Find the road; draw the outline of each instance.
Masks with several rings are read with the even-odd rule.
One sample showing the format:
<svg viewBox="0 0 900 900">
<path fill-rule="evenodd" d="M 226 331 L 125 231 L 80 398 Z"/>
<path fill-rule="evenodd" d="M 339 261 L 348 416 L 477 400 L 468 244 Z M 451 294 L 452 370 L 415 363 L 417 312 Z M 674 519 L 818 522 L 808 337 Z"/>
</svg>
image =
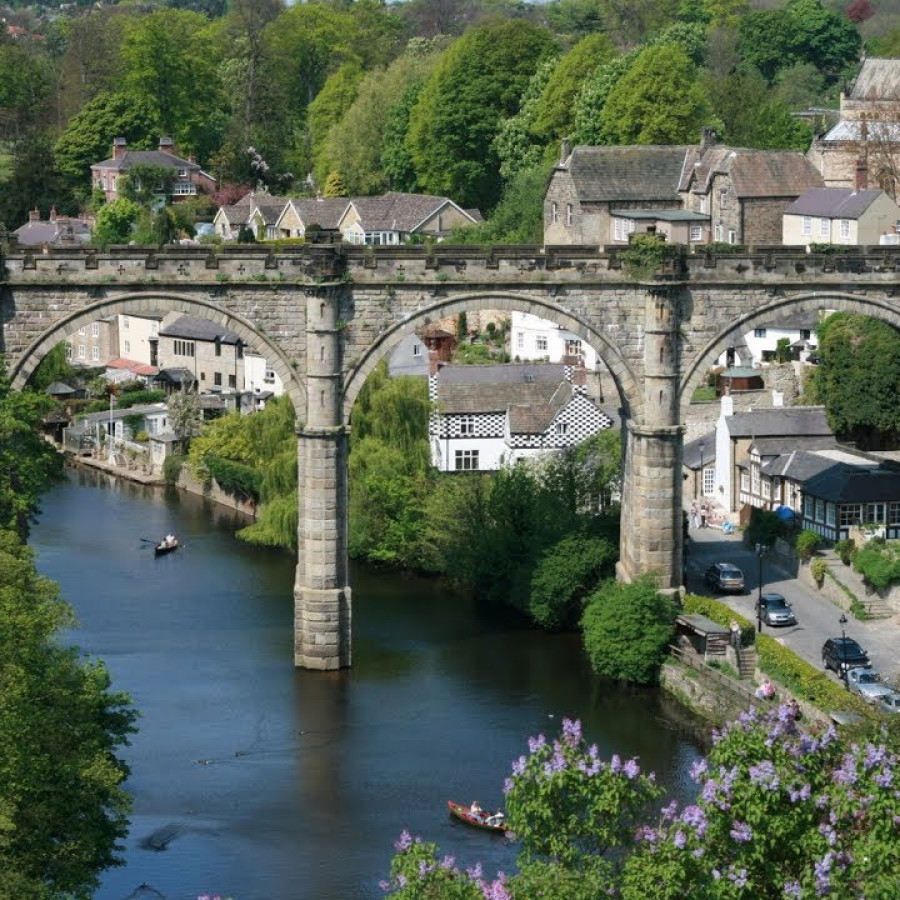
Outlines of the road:
<svg viewBox="0 0 900 900">
<path fill-rule="evenodd" d="M 762 564 L 762 590 L 780 593 L 792 604 L 798 621 L 796 626 L 772 628 L 763 624 L 763 632 L 779 640 L 786 646 L 817 667 L 821 668 L 821 648 L 827 637 L 841 636 L 841 610 L 820 594 L 801 583 L 763 557 Z M 705 569 L 714 562 L 731 562 L 741 568 L 745 576 L 745 593 L 741 595 L 715 595 L 746 618 L 756 620 L 755 603 L 759 590 L 759 561 L 755 552 L 743 542 L 740 534 L 726 535 L 716 528 L 691 528 L 687 562 L 687 587 L 690 592 L 705 595 L 713 593 L 704 580 Z M 847 612 L 846 635 L 857 640 L 868 653 L 875 669 L 892 682 L 900 673 L 898 650 L 900 646 L 900 617 L 896 616 L 886 620 L 859 621 Z"/>
</svg>

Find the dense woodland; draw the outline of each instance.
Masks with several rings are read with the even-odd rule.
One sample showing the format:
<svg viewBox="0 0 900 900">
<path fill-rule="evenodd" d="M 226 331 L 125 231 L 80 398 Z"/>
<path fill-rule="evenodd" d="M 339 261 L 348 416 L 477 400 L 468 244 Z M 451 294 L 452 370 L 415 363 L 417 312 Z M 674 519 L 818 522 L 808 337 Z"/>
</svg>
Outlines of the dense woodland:
<svg viewBox="0 0 900 900">
<path fill-rule="evenodd" d="M 322 0 L 285 6 L 281 0 L 171 0 L 152 3 L 0 5 L 8 27 L 0 36 L 0 222 L 13 229 L 26 220 L 28 209 L 98 212 L 101 201 L 91 195 L 89 165 L 110 156 L 112 138 L 125 137 L 132 148 L 154 148 L 161 134 L 174 138 L 179 155 L 191 155 L 222 184 L 217 195 L 194 203 L 194 217 L 208 216 L 211 203 L 226 202 L 251 186 L 277 193 L 371 194 L 390 189 L 447 195 L 465 207 L 481 209 L 491 220 L 470 236 L 475 240 L 535 240 L 546 173 L 564 136 L 580 143 L 675 143 L 697 141 L 701 125 L 714 124 L 723 140 L 740 147 L 805 149 L 815 126 L 791 113 L 836 104 L 839 92 L 853 76 L 862 52 L 900 56 L 900 0 L 629 0 L 552 0 L 543 4 L 512 0 L 412 0 L 390 4 L 377 0 Z"/>
</svg>

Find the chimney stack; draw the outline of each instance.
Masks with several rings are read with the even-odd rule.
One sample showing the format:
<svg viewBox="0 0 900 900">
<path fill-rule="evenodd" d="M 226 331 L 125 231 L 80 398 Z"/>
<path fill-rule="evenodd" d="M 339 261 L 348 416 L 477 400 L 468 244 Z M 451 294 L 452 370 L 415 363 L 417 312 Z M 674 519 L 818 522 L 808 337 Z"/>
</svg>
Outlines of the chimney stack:
<svg viewBox="0 0 900 900">
<path fill-rule="evenodd" d="M 127 151 L 127 140 L 123 137 L 114 138 L 113 145 L 113 159 L 118 159 L 124 156 Z"/>
<path fill-rule="evenodd" d="M 867 189 L 868 183 L 868 177 L 867 164 L 864 157 L 859 157 L 856 162 L 855 177 L 854 185 L 856 190 L 860 190 Z"/>
<path fill-rule="evenodd" d="M 56 222 L 57 218 L 57 214 L 55 206 L 51 206 L 49 217 L 49 222 Z"/>
<path fill-rule="evenodd" d="M 39 209 L 36 207 L 29 211 L 29 222 L 36 222 L 40 221 L 40 214 Z"/>
<path fill-rule="evenodd" d="M 560 165 L 564 165 L 571 154 L 571 142 L 569 138 L 563 138 L 561 144 Z"/>
<path fill-rule="evenodd" d="M 700 150 L 705 150 L 715 145 L 717 141 L 717 134 L 715 129 L 710 126 L 705 126 L 701 128 Z"/>
<path fill-rule="evenodd" d="M 172 154 L 174 154 L 175 147 L 173 139 L 167 136 L 159 137 L 158 151 L 165 152 Z"/>
</svg>

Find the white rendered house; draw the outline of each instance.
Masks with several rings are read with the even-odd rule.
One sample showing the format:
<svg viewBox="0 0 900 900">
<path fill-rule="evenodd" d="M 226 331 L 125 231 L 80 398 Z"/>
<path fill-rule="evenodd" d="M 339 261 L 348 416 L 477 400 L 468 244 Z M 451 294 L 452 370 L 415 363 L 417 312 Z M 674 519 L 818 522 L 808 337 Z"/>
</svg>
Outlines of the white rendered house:
<svg viewBox="0 0 900 900">
<path fill-rule="evenodd" d="M 493 366 L 444 365 L 429 377 L 429 392 L 436 409 L 430 424 L 432 464 L 441 471 L 495 471 L 507 464 L 569 448 L 615 423 L 614 416 L 599 408 L 586 394 L 583 386 L 572 383 L 573 368 L 559 364 L 504 364 Z"/>
<path fill-rule="evenodd" d="M 541 361 L 574 365 L 580 359 L 585 369 L 595 371 L 597 356 L 593 348 L 576 335 L 547 320 L 532 314 L 512 311 L 510 323 L 510 358 L 519 361 Z"/>
</svg>

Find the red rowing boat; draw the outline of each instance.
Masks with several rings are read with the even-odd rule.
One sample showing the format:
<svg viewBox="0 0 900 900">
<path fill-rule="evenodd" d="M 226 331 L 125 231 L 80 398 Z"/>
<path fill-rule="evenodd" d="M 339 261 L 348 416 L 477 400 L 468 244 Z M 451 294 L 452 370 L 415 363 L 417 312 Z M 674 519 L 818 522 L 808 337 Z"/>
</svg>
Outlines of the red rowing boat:
<svg viewBox="0 0 900 900">
<path fill-rule="evenodd" d="M 473 814 L 469 806 L 448 801 L 448 807 L 451 815 L 472 826 L 496 833 L 506 833 L 506 827 L 505 822 L 501 813 L 499 822 L 496 815 L 478 814 Z"/>
</svg>

